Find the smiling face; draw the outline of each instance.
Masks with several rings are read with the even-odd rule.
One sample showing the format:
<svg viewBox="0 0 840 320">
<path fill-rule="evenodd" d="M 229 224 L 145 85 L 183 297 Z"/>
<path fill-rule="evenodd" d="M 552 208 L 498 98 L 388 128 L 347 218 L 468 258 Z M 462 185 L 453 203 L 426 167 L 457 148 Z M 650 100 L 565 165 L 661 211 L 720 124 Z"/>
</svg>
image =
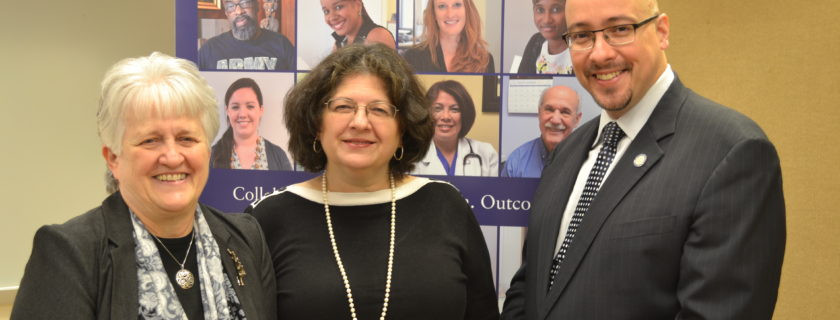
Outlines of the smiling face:
<svg viewBox="0 0 840 320">
<path fill-rule="evenodd" d="M 225 1 L 226 4 L 239 4 L 233 10 L 224 12 L 230 24 L 233 37 L 239 40 L 249 40 L 255 35 L 258 29 L 257 24 L 257 18 L 258 6 L 256 2 L 258 0 L 242 0 L 238 1 Z M 251 3 L 250 8 L 244 9 L 240 6 L 244 3 L 246 4 Z"/>
<path fill-rule="evenodd" d="M 435 127 L 434 141 L 439 144 L 442 142 L 451 142 L 455 141 L 459 138 L 459 134 L 462 128 L 461 123 L 461 108 L 453 96 L 444 91 L 439 91 L 437 98 L 433 101 L 432 108 Z"/>
<path fill-rule="evenodd" d="M 566 32 L 565 9 L 565 0 L 539 0 L 534 3 L 533 7 L 534 23 L 541 35 L 546 39 L 552 41 L 562 41 L 562 35 Z"/>
<path fill-rule="evenodd" d="M 466 12 L 464 0 L 434 0 L 434 12 L 437 25 L 440 30 L 441 37 L 454 37 L 459 36 L 464 29 L 466 22 Z"/>
<path fill-rule="evenodd" d="M 356 0 L 321 0 L 322 10 L 326 24 L 340 36 L 353 35 L 357 32 L 360 27 L 362 22 L 361 11 L 361 4 Z"/>
<path fill-rule="evenodd" d="M 669 24 L 667 16 L 663 15 L 636 30 L 635 41 L 625 45 L 613 46 L 605 42 L 602 31 L 597 33 L 593 49 L 578 51 L 572 49 L 571 54 L 576 76 L 583 87 L 587 89 L 601 107 L 613 118 L 618 118 L 636 104 L 664 71 L 667 65 L 664 51 L 668 46 Z M 569 32 L 595 30 L 616 25 L 637 23 L 655 14 L 650 0 L 567 0 L 566 15 Z"/>
<path fill-rule="evenodd" d="M 252 88 L 246 87 L 237 90 L 232 94 L 225 111 L 236 139 L 243 139 L 256 138 L 264 110 L 260 104 L 255 92 Z"/>
<path fill-rule="evenodd" d="M 550 153 L 556 146 L 570 134 L 578 124 L 581 118 L 578 107 L 579 103 L 578 97 L 575 91 L 567 87 L 561 86 L 557 86 L 547 89 L 543 95 L 541 104 L 539 108 L 539 123 L 542 141 Z"/>
<path fill-rule="evenodd" d="M 359 172 L 364 171 L 370 174 L 384 174 L 388 171 L 389 162 L 394 153 L 401 142 L 398 121 L 394 118 L 376 117 L 367 113 L 364 106 L 376 101 L 391 103 L 385 90 L 382 82 L 378 77 L 367 74 L 349 75 L 342 80 L 329 99 L 343 98 L 354 101 L 359 107 L 355 113 L 339 113 L 331 112 L 324 108 L 321 127 L 318 137 L 326 155 L 328 171 L 344 171 Z"/>
<path fill-rule="evenodd" d="M 182 117 L 170 119 L 151 117 L 141 121 L 130 116 L 124 119 L 124 133 L 121 144 L 121 154 L 114 154 L 108 147 L 103 147 L 103 154 L 110 170 L 118 181 L 122 196 L 132 211 L 155 221 L 194 213 L 200 195 L 207 181 L 209 170 L 210 151 L 206 136 L 199 120 L 194 118 Z"/>
</svg>

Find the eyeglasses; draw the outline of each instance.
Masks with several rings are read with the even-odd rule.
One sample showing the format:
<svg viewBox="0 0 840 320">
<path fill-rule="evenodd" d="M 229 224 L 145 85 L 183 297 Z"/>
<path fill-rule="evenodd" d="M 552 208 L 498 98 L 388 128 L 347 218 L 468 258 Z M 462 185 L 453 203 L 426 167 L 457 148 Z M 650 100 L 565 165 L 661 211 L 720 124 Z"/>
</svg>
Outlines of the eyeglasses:
<svg viewBox="0 0 840 320">
<path fill-rule="evenodd" d="M 661 15 L 658 13 L 638 23 L 617 25 L 597 30 L 570 32 L 565 33 L 562 37 L 568 44 L 571 50 L 580 51 L 593 49 L 597 32 L 603 32 L 605 41 L 612 46 L 626 45 L 635 41 L 636 29 L 658 18 Z"/>
<path fill-rule="evenodd" d="M 226 1 L 224 4 L 224 8 L 226 12 L 231 12 L 235 11 L 237 6 L 238 6 L 243 10 L 252 8 L 254 5 L 254 1 L 252 0 L 243 0 L 237 3 L 230 1 Z"/>
<path fill-rule="evenodd" d="M 339 115 L 348 116 L 355 115 L 360 107 L 366 109 L 367 118 L 372 121 L 394 119 L 398 111 L 397 107 L 389 103 L 382 101 L 375 101 L 363 106 L 358 105 L 358 103 L 351 99 L 347 98 L 336 98 L 329 100 L 324 104 L 329 112 Z"/>
</svg>

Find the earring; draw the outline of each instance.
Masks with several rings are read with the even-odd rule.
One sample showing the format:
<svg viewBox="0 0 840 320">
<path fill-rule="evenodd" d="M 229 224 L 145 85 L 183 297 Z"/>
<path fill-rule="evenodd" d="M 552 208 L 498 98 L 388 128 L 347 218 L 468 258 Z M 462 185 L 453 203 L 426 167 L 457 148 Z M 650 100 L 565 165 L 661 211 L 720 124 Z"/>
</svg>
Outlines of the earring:
<svg viewBox="0 0 840 320">
<path fill-rule="evenodd" d="M 318 149 L 317 144 L 318 140 L 316 139 L 314 139 L 312 144 L 312 148 L 315 153 L 319 153 L 322 151 Z"/>
<path fill-rule="evenodd" d="M 396 151 L 394 155 L 395 156 L 393 156 L 395 160 L 399 161 L 403 159 L 404 155 L 404 148 L 403 146 L 399 146 L 398 148 L 399 152 L 399 156 L 398 157 Z"/>
</svg>

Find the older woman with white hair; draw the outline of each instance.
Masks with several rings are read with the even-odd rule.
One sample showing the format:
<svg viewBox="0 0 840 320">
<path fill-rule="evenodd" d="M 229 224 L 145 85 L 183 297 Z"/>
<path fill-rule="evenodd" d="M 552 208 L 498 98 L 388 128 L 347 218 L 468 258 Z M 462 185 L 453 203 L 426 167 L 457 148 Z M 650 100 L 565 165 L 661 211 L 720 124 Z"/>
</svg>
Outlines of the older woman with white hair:
<svg viewBox="0 0 840 320">
<path fill-rule="evenodd" d="M 219 127 L 219 116 L 214 93 L 191 62 L 154 52 L 151 56 L 124 60 L 111 67 L 103 80 L 97 121 L 103 156 L 111 176 L 110 189 L 116 189 L 100 206 L 63 224 L 41 227 L 36 233 L 32 252 L 12 310 L 11 319 L 247 319 L 276 319 L 275 281 L 272 264 L 260 229 L 252 216 L 239 214 L 226 214 L 197 202 L 209 175 L 210 144 Z"/>
</svg>

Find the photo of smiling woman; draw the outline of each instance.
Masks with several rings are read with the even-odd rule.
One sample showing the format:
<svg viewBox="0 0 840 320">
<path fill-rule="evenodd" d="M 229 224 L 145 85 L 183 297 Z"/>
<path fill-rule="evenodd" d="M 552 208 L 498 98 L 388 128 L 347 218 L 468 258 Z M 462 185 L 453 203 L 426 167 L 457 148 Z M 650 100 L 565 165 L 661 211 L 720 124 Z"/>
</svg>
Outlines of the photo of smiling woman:
<svg viewBox="0 0 840 320">
<path fill-rule="evenodd" d="M 337 49 L 354 44 L 360 44 L 369 45 L 379 43 L 395 50 L 396 44 L 394 33 L 396 32 L 397 0 L 312 0 L 310 1 L 298 1 L 297 19 L 308 23 L 298 26 L 298 50 L 299 70 L 311 70 L 322 60 Z"/>
<path fill-rule="evenodd" d="M 573 72 L 570 55 L 567 44 L 561 36 L 566 32 L 565 9 L 565 0 L 533 0 L 533 19 L 538 32 L 531 37 L 525 47 L 519 67 L 518 73 L 537 74 L 572 74 Z"/>
<path fill-rule="evenodd" d="M 292 170 L 291 165 L 285 152 L 281 148 L 258 134 L 264 111 L 262 90 L 252 78 L 240 78 L 232 83 L 227 90 L 224 99 L 228 128 L 212 148 L 211 160 L 213 168 L 265 170 Z"/>
<path fill-rule="evenodd" d="M 487 43 L 483 36 L 481 19 L 473 0 L 428 0 L 428 4 L 423 13 L 423 21 L 424 29 L 421 42 L 415 46 L 408 49 L 402 54 L 416 72 L 428 72 L 491 73 L 495 72 L 494 60 L 487 48 Z"/>
<path fill-rule="evenodd" d="M 452 79 L 433 83 L 426 95 L 431 104 L 431 109 L 435 126 L 433 142 L 425 156 L 417 165 L 412 173 L 427 175 L 465 176 L 498 176 L 499 171 L 497 150 L 491 144 L 466 137 L 476 120 L 476 109 L 474 101 L 464 86 L 459 82 Z"/>
<path fill-rule="evenodd" d="M 381 43 L 391 48 L 395 48 L 395 40 L 392 34 L 384 27 L 375 23 L 371 18 L 366 9 L 362 0 L 320 0 L 322 10 L 326 24 L 333 30 L 332 36 L 335 40 L 333 50 L 343 47 L 350 44 L 366 44 Z"/>
<path fill-rule="evenodd" d="M 461 194 L 450 183 L 407 175 L 427 150 L 433 134 L 432 119 L 419 81 L 396 51 L 381 44 L 367 46 L 355 44 L 338 50 L 326 58 L 298 83 L 286 97 L 285 120 L 291 136 L 289 149 L 294 158 L 310 172 L 321 172 L 315 178 L 286 187 L 254 203 L 249 209 L 263 228 L 276 271 L 279 319 L 499 319 L 498 308 L 488 250 L 475 216 Z"/>
</svg>

